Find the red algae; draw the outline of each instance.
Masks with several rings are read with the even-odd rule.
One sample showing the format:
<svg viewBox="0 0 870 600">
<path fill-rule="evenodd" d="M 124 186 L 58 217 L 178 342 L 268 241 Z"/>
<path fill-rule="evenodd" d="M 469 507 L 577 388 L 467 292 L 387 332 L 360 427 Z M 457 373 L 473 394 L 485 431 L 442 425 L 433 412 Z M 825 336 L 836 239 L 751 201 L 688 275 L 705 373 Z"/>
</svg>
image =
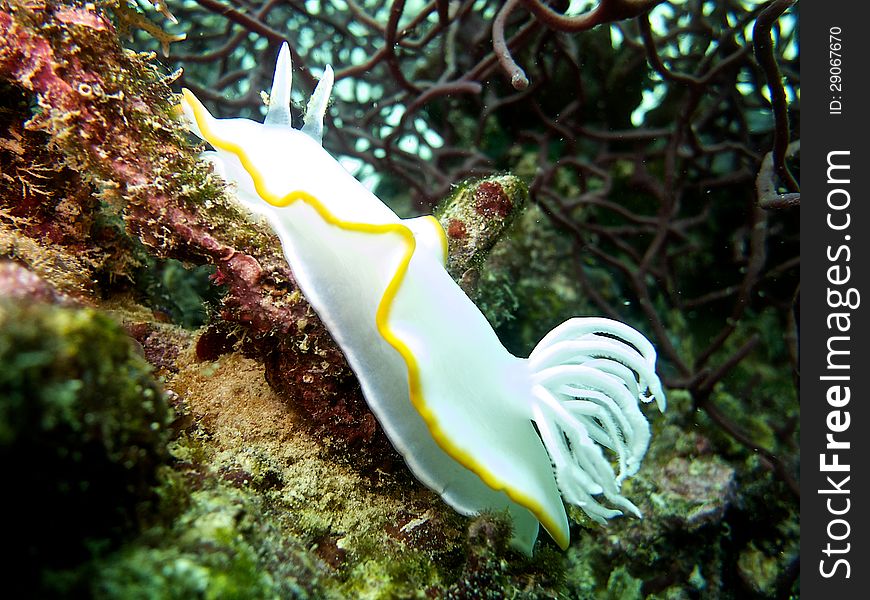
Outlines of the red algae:
<svg viewBox="0 0 870 600">
<path fill-rule="evenodd" d="M 500 184 L 494 181 L 484 181 L 479 184 L 474 192 L 474 207 L 477 212 L 483 216 L 505 218 L 510 214 L 513 208 L 513 204 L 505 192 Z"/>
</svg>

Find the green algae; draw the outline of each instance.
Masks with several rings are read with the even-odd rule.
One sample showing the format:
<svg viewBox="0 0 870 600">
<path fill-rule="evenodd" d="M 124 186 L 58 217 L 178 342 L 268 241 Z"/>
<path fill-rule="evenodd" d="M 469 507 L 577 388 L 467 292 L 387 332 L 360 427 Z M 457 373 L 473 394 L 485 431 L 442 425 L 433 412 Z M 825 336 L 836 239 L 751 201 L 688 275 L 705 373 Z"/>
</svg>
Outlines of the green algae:
<svg viewBox="0 0 870 600">
<path fill-rule="evenodd" d="M 143 265 L 134 275 L 136 288 L 145 304 L 168 315 L 173 322 L 190 329 L 194 329 L 206 323 L 208 316 L 208 306 L 212 304 L 216 305 L 219 300 L 219 287 L 212 284 L 210 280 L 214 275 L 216 269 L 212 266 L 202 266 L 187 268 L 179 261 L 173 259 L 161 260 L 148 256 Z"/>
<path fill-rule="evenodd" d="M 607 582 L 606 600 L 640 600 L 644 597 L 642 593 L 642 580 L 633 577 L 627 568 L 621 566 L 611 571 L 610 575 Z"/>
<path fill-rule="evenodd" d="M 390 543 L 382 516 L 356 522 L 361 530 L 350 535 L 335 524 L 370 498 L 359 486 L 313 486 L 310 478 L 332 471 L 332 461 L 319 456 L 307 474 L 280 468 L 282 455 L 257 448 L 230 447 L 218 440 L 220 429 L 208 422 L 240 411 L 247 395 L 239 391 L 239 403 L 222 406 L 220 416 L 201 410 L 184 416 L 194 423 L 171 445 L 175 463 L 153 492 L 145 485 L 142 496 L 158 495 L 164 524 L 146 532 L 113 555 L 97 540 L 100 559 L 81 568 L 93 581 L 92 594 L 103 597 L 181 597 L 343 597 L 400 598 L 421 596 L 619 598 L 623 594 L 674 598 L 721 594 L 724 572 L 732 568 L 718 548 L 741 548 L 738 568 L 749 588 L 759 593 L 771 591 L 772 558 L 783 552 L 780 569 L 795 552 L 793 545 L 768 543 L 768 539 L 797 539 L 787 494 L 774 482 L 768 467 L 694 410 L 686 393 L 670 393 L 670 413 L 653 420 L 655 442 L 638 481 L 629 483 L 630 497 L 648 496 L 644 521 L 626 519 L 603 529 L 583 519 L 573 533 L 575 544 L 564 556 L 545 540 L 539 545 L 532 563 L 496 543 L 481 549 L 474 539 L 434 553 L 421 539 Z M 549 326 L 568 315 L 597 313 L 583 296 L 572 270 L 581 267 L 607 301 L 620 306 L 624 297 L 617 278 L 589 258 L 575 266 L 571 244 L 535 209 L 523 217 L 528 227 L 500 234 L 502 242 L 477 264 L 478 301 L 492 322 L 501 326 L 519 353 L 527 351 Z M 754 331 L 764 336 L 764 345 L 778 350 L 763 359 L 755 355 L 713 390 L 713 401 L 764 445 L 780 443 L 764 415 L 794 414 L 794 392 L 787 369 L 772 369 L 770 365 L 783 365 L 781 323 L 750 312 L 740 324 L 741 332 L 721 353 L 732 353 Z M 696 476 L 719 472 L 723 461 L 709 458 L 711 444 L 692 430 L 701 430 L 731 463 L 744 466 L 735 501 L 722 524 L 703 523 L 696 538 L 688 540 L 666 522 L 692 512 L 699 504 L 661 486 L 659 476 L 675 454 L 685 459 L 672 465 L 678 472 Z M 264 248 L 270 239 L 241 220 L 232 204 L 222 203 L 223 187 L 204 168 L 191 166 L 191 160 L 177 160 L 158 170 L 162 182 L 150 191 L 177 193 L 182 205 L 203 213 L 241 247 Z M 683 314 L 658 301 L 656 306 L 681 354 L 690 362 L 704 345 L 703 315 Z M 163 137 L 171 114 L 171 99 L 153 103 L 156 114 L 124 113 L 137 126 L 146 157 L 169 151 L 176 145 Z M 117 71 L 118 80 L 140 92 L 154 72 L 140 56 L 131 69 Z M 420 488 L 406 477 L 380 500 L 408 505 Z M 72 379 L 47 388 L 61 407 L 82 391 Z M 740 538 L 735 530 L 759 531 L 759 515 L 775 515 L 762 545 Z M 63 149 L 72 157 L 83 152 L 74 133 L 59 119 L 55 133 L 69 142 Z M 164 237 L 154 239 L 153 253 L 179 252 L 178 243 Z M 295 503 L 282 498 L 281 485 L 294 491 L 308 485 L 312 492 Z M 558 172 L 563 196 L 575 197 L 577 181 Z M 761 382 L 762 402 L 741 391 L 743 382 Z M 690 257 L 698 274 L 711 267 L 711 259 Z M 141 189 L 122 198 L 133 206 L 143 203 Z M 57 409 L 48 422 L 61 423 L 70 410 Z M 99 174 L 99 163 L 71 160 Z M 218 366 L 209 364 L 202 369 L 219 378 Z M 309 577 L 317 584 L 299 588 L 296 583 Z M 327 571 L 313 556 L 336 564 Z M 629 201 L 635 196 L 620 189 L 617 195 Z M 326 488 L 329 501 L 313 499 Z M 505 128 L 492 126 L 493 134 L 505 136 Z M 662 572 L 671 578 L 661 584 Z"/>
<path fill-rule="evenodd" d="M 769 597 L 776 589 L 775 585 L 780 572 L 779 561 L 774 557 L 770 557 L 756 547 L 755 543 L 751 542 L 748 546 L 740 555 L 738 559 L 738 568 L 741 576 L 747 584 L 755 593 Z"/>
<path fill-rule="evenodd" d="M 260 515 L 263 508 L 251 494 L 223 485 L 195 492 L 190 495 L 188 508 L 169 527 L 148 531 L 136 542 L 98 564 L 91 586 L 92 597 L 103 599 L 173 598 L 234 599 L 285 598 L 328 598 L 328 594 L 318 587 L 318 567 L 298 544 L 295 548 L 288 541 L 273 539 L 277 534 Z M 281 551 L 283 562 L 274 557 Z"/>
<path fill-rule="evenodd" d="M 153 379 L 150 365 L 137 353 L 123 329 L 112 320 L 93 309 L 60 308 L 48 305 L 5 302 L 0 303 L 0 444 L 4 475 L 15 489 L 3 494 L 4 514 L 15 514 L 6 542 L 19 549 L 11 564 L 22 574 L 17 583 L 44 586 L 64 585 L 61 577 L 51 581 L 50 571 L 62 571 L 104 551 L 135 532 L 154 504 L 152 486 L 157 482 L 157 470 L 167 459 L 166 445 L 170 413 L 162 391 Z"/>
</svg>

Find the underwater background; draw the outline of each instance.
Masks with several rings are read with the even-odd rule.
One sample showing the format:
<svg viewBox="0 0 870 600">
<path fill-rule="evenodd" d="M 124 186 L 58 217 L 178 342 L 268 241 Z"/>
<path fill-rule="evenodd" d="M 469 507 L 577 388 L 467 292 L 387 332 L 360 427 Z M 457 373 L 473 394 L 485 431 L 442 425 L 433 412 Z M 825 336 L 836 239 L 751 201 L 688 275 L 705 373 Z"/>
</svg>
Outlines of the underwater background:
<svg viewBox="0 0 870 600">
<path fill-rule="evenodd" d="M 12 597 L 175 598 L 785 598 L 799 596 L 797 325 L 799 310 L 799 4 L 794 1 L 727 1 L 355 0 L 140 0 L 0 0 L 0 455 L 5 474 L 0 503 L 8 523 L 4 585 Z M 449 271 L 486 315 L 509 350 L 522 357 L 552 327 L 573 316 L 604 316 L 627 322 L 652 340 L 670 405 L 664 414 L 644 406 L 654 433 L 643 467 L 622 489 L 645 516 L 614 518 L 603 527 L 570 506 L 572 544 L 564 553 L 543 533 L 531 558 L 509 549 L 510 524 L 501 514 L 462 518 L 413 477 L 370 413 L 343 355 L 298 290 L 274 232 L 245 218 L 221 180 L 197 156 L 205 147 L 188 134 L 176 111 L 180 87 L 191 88 L 216 116 L 262 119 L 276 56 L 283 40 L 293 51 L 294 123 L 301 123 L 306 101 L 327 63 L 336 70 L 336 84 L 325 122 L 324 146 L 402 217 L 435 213 L 450 238 Z"/>
</svg>

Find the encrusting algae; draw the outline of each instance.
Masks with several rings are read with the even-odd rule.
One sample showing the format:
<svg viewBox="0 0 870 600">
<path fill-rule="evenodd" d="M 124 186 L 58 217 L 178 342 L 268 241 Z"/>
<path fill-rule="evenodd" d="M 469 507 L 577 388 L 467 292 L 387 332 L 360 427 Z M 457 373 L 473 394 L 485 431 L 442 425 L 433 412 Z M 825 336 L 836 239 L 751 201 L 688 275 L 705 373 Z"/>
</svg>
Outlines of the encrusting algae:
<svg viewBox="0 0 870 600">
<path fill-rule="evenodd" d="M 7 457 L 7 514 L 16 514 L 9 543 L 16 551 L 6 588 L 40 596 L 302 598 L 672 598 L 719 593 L 733 568 L 726 548 L 735 543 L 733 527 L 777 492 L 777 484 L 759 461 L 747 465 L 753 480 L 743 480 L 720 459 L 703 433 L 685 434 L 690 404 L 684 393 L 672 394 L 672 410 L 652 426 L 660 440 L 626 490 L 645 517 L 597 527 L 575 511 L 571 546 L 565 554 L 549 541 L 539 543 L 531 560 L 509 549 L 509 522 L 500 513 L 465 520 L 412 478 L 367 410 L 355 378 L 328 333 L 298 291 L 274 235 L 262 224 L 252 223 L 226 198 L 222 183 L 203 167 L 175 115 L 171 77 L 149 55 L 123 50 L 107 5 L 54 0 L 39 4 L 0 0 L 0 378 L 0 449 Z M 175 259 L 186 267 L 210 265 L 217 290 L 208 304 L 208 325 L 195 332 L 168 321 L 178 316 L 141 292 L 153 259 Z M 774 502 L 772 528 L 783 534 L 741 546 L 738 575 L 761 596 L 776 588 L 772 566 L 785 564 L 797 549 L 769 541 L 789 538 L 787 509 Z M 484 244 L 470 248 L 466 282 L 497 280 L 500 307 L 511 303 L 506 291 L 528 296 L 530 286 L 549 285 L 543 265 L 527 283 L 516 280 L 517 264 L 499 258 L 499 245 L 483 260 Z M 522 222 L 508 241 L 538 257 Z M 484 212 L 501 220 L 503 203 L 479 202 Z M 516 197 L 504 184 L 513 206 L 521 206 L 526 192 L 517 184 Z M 529 328 L 523 316 L 511 308 L 512 326 Z M 452 225 L 457 238 L 469 234 L 465 223 Z M 469 193 L 474 200 L 500 199 L 500 195 Z"/>
</svg>

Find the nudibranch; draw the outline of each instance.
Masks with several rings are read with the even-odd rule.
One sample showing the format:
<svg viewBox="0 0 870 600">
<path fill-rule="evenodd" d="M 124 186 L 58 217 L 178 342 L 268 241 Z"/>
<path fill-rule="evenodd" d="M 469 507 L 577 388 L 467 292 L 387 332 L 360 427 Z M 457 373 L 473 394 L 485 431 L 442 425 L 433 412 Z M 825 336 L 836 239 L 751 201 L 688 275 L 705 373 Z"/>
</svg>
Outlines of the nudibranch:
<svg viewBox="0 0 870 600">
<path fill-rule="evenodd" d="M 617 321 L 601 318 L 573 318 L 551 330 L 525 360 L 508 353 L 483 314 L 446 272 L 447 236 L 434 216 L 402 219 L 362 185 L 322 148 L 323 121 L 333 82 L 333 71 L 327 67 L 307 106 L 302 129 L 291 128 L 290 107 L 291 64 L 287 44 L 279 52 L 265 123 L 244 119 L 215 119 L 189 90 L 183 90 L 182 106 L 191 130 L 215 149 L 205 154 L 227 181 L 234 183 L 239 202 L 266 219 L 280 238 L 285 256 L 302 291 L 345 354 L 377 419 L 416 477 L 462 515 L 506 510 L 514 520 L 513 544 L 530 555 L 541 524 L 562 549 L 569 545 L 569 525 L 563 500 L 580 507 L 593 519 L 599 522 L 624 512 L 641 513 L 619 490 L 623 479 L 637 471 L 650 441 L 650 428 L 638 404 L 655 399 L 662 411 L 666 400 L 655 368 L 656 352 L 644 335 Z"/>
</svg>

